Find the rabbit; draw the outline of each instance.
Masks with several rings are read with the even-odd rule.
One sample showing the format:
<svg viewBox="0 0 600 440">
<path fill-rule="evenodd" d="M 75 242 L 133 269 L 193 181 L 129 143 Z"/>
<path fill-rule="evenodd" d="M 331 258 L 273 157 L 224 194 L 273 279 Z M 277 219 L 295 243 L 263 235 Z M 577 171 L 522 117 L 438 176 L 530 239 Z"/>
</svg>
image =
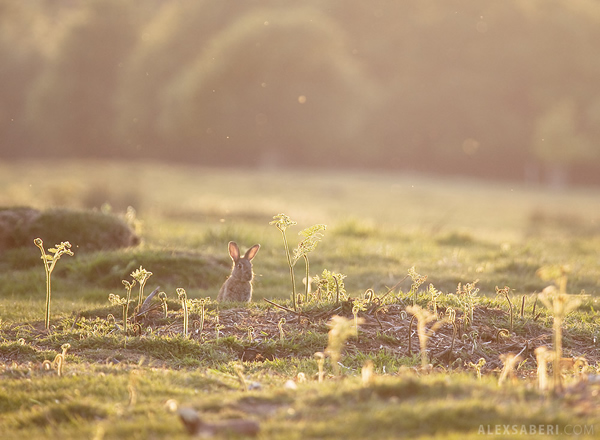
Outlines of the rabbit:
<svg viewBox="0 0 600 440">
<path fill-rule="evenodd" d="M 251 260 L 256 256 L 261 244 L 257 244 L 248 249 L 244 256 L 240 257 L 239 247 L 235 242 L 231 241 L 228 245 L 229 254 L 233 261 L 232 273 L 222 286 L 217 297 L 218 302 L 227 301 L 250 302 L 252 297 L 252 287 L 253 273 Z"/>
</svg>

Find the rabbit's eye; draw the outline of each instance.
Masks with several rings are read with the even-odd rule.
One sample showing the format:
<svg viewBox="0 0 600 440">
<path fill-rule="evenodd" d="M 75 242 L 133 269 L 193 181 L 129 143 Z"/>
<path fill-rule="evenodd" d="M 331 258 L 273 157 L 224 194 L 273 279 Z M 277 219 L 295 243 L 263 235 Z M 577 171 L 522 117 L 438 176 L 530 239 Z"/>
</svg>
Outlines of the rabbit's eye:
<svg viewBox="0 0 600 440">
<path fill-rule="evenodd" d="M 243 263 L 239 262 L 238 261 L 237 266 L 240 270 L 242 268 L 242 264 Z"/>
</svg>

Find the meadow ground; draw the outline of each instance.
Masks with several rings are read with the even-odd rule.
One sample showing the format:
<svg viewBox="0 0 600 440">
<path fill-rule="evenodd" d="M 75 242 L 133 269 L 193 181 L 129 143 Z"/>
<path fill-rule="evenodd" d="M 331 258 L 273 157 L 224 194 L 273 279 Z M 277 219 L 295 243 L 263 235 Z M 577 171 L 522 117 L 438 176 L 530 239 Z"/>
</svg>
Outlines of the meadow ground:
<svg viewBox="0 0 600 440">
<path fill-rule="evenodd" d="M 39 438 L 183 438 L 187 436 L 173 409 L 176 405 L 193 407 L 211 422 L 242 418 L 259 421 L 261 438 L 351 438 L 443 438 L 580 436 L 592 438 L 598 433 L 598 296 L 600 292 L 600 190 L 580 188 L 557 191 L 514 184 L 425 177 L 417 175 L 330 171 L 218 170 L 156 164 L 70 161 L 51 163 L 0 163 L 0 206 L 30 206 L 40 209 L 97 209 L 122 214 L 130 204 L 138 213 L 134 223 L 143 241 L 137 247 L 92 252 L 73 246 L 74 256 L 62 256 L 53 275 L 50 331 L 44 329 L 45 275 L 36 246 L 2 250 L 0 257 L 0 429 L 5 439 L 33 435 Z M 535 348 L 552 345 L 554 315 L 538 299 L 538 292 L 558 281 L 562 267 L 568 293 L 586 296 L 563 321 L 564 358 L 586 358 L 578 372 L 564 369 L 565 390 L 557 397 L 538 391 Z M 280 231 L 268 223 L 282 211 L 299 223 L 286 231 L 291 248 L 297 246 L 300 230 L 319 222 L 328 226 L 318 247 L 309 255 L 311 277 L 329 271 L 345 275 L 340 301 L 334 288 L 302 297 L 298 311 L 291 310 L 291 283 Z M 230 268 L 226 242 L 236 240 L 244 249 L 258 242 L 262 247 L 255 260 L 254 302 L 249 305 L 219 305 L 213 301 Z M 166 310 L 159 307 L 129 323 L 129 333 L 123 332 L 122 307 L 108 302 L 109 293 L 125 296 L 124 281 L 140 266 L 152 272 L 145 295 L 158 286 L 166 295 Z M 335 314 L 354 320 L 353 310 L 362 321 L 357 334 L 345 342 L 338 372 L 329 357 L 322 363 L 324 381 L 318 382 L 319 360 L 313 356 L 328 347 L 328 323 Z M 415 320 L 405 310 L 414 303 L 441 318 L 422 353 Z M 521 354 L 513 377 L 498 385 L 503 366 L 500 355 Z M 189 301 L 189 337 L 184 337 L 184 311 L 175 289 L 184 287 Z M 69 346 L 59 378 L 57 364 L 49 366 L 67 342 Z M 304 260 L 296 264 L 297 291 L 303 294 Z M 411 267 L 428 279 L 417 289 L 408 272 Z M 507 287 L 508 298 L 495 289 Z"/>
</svg>

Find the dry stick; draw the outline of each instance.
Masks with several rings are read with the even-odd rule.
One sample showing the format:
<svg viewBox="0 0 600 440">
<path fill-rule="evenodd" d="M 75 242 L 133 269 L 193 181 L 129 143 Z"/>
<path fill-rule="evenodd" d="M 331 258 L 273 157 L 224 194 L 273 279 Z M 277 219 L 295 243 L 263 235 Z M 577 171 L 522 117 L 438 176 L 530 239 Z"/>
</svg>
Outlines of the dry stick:
<svg viewBox="0 0 600 440">
<path fill-rule="evenodd" d="M 301 312 L 296 311 L 274 302 L 265 298 L 263 298 L 264 300 L 270 304 L 289 312 L 300 316 Z"/>
<path fill-rule="evenodd" d="M 522 300 L 520 315 L 521 319 L 525 318 L 524 317 L 524 313 L 525 299 L 525 295 L 523 295 Z"/>
<path fill-rule="evenodd" d="M 403 279 L 398 282 L 383 295 L 380 299 L 381 299 L 382 302 L 384 298 L 394 290 L 395 290 L 395 288 L 408 278 L 408 275 L 406 275 Z"/>
</svg>

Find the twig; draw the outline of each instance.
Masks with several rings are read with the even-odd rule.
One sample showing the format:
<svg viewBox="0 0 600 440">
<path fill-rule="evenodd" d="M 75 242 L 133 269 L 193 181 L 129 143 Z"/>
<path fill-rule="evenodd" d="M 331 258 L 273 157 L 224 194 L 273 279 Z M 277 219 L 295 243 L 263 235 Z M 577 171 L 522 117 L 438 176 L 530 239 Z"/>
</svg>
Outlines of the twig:
<svg viewBox="0 0 600 440">
<path fill-rule="evenodd" d="M 408 275 L 406 275 L 403 279 L 398 282 L 392 287 L 382 296 L 380 297 L 381 301 L 389 294 L 399 285 L 408 278 Z"/>
<path fill-rule="evenodd" d="M 158 292 L 160 288 L 160 286 L 158 286 L 143 302 L 141 305 L 140 310 L 137 316 L 139 316 L 147 312 L 149 307 L 150 302 L 151 302 L 154 297 Z"/>
<path fill-rule="evenodd" d="M 265 298 L 263 298 L 264 300 L 270 304 L 289 312 L 298 315 L 302 314 L 301 313 L 292 309 L 289 308 L 276 303 L 272 301 Z"/>
</svg>

